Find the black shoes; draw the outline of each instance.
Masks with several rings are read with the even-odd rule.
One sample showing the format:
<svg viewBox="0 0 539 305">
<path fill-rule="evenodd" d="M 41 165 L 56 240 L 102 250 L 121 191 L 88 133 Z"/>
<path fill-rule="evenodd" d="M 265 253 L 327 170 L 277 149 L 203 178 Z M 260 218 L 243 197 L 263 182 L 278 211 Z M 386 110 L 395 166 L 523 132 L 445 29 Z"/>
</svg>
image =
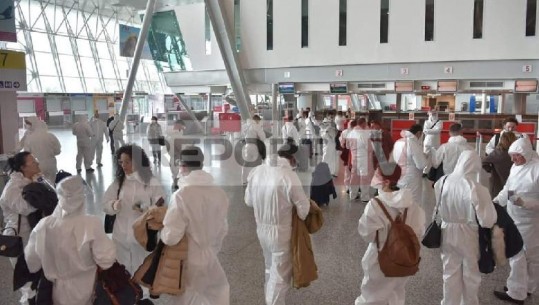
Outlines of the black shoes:
<svg viewBox="0 0 539 305">
<path fill-rule="evenodd" d="M 97 167 L 102 167 L 104 165 L 100 163 L 99 164 L 98 162 Z"/>
<path fill-rule="evenodd" d="M 508 290 L 507 286 L 504 286 L 504 291 L 507 292 Z M 531 295 L 531 293 L 527 293 L 527 296 L 530 297 Z"/>
<path fill-rule="evenodd" d="M 87 168 L 86 171 L 88 173 L 94 172 L 95 170 L 94 169 L 90 167 L 91 168 Z"/>
<path fill-rule="evenodd" d="M 506 301 L 510 303 L 522 305 L 524 304 L 524 300 L 518 300 L 514 299 L 511 297 L 505 292 L 494 291 L 494 293 L 495 297 L 501 300 Z"/>
<path fill-rule="evenodd" d="M 78 169 L 76 170 L 78 174 L 80 174 L 82 170 L 80 169 Z"/>
</svg>

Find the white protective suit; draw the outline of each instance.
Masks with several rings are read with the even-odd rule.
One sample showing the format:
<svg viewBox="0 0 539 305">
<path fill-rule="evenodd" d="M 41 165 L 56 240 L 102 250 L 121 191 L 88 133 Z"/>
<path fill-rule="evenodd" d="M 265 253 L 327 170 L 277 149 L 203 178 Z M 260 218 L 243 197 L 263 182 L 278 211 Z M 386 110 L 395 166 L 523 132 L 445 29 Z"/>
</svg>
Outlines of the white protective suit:
<svg viewBox="0 0 539 305">
<path fill-rule="evenodd" d="M 358 189 L 361 189 L 361 200 L 365 202 L 369 201 L 371 199 L 374 192 L 371 188 L 371 182 L 374 172 L 372 157 L 372 151 L 373 149 L 371 139 L 371 134 L 369 129 L 363 129 L 357 126 L 347 134 L 347 146 L 350 150 L 351 156 L 350 162 L 351 166 L 351 184 L 350 199 L 355 199 L 358 194 Z"/>
<path fill-rule="evenodd" d="M 261 125 L 253 120 L 248 120 L 245 129 L 244 136 L 246 143 L 242 151 L 242 157 L 245 162 L 253 162 L 260 158 L 258 148 L 255 141 L 258 139 L 265 143 L 265 139 L 266 141 L 265 133 Z M 248 176 L 253 167 L 242 166 L 242 183 L 245 184 Z"/>
<path fill-rule="evenodd" d="M 97 165 L 101 164 L 103 148 L 103 135 L 109 143 L 109 136 L 108 129 L 105 122 L 98 118 L 93 117 L 90 122 L 90 125 L 93 133 L 93 137 L 91 139 L 91 145 L 94 152 L 92 155 L 92 160 L 95 155 Z"/>
<path fill-rule="evenodd" d="M 26 216 L 36 211 L 36 208 L 33 207 L 24 200 L 22 196 L 22 191 L 25 186 L 32 182 L 30 179 L 24 177 L 21 172 L 13 172 L 10 176 L 10 178 L 4 189 L 0 198 L 0 206 L 3 212 L 5 228 L 18 228 L 18 218 L 20 214 L 21 216 L 20 231 L 18 232 L 23 241 L 23 245 L 27 245 L 31 230 L 28 220 Z M 28 304 L 28 299 L 34 295 L 30 287 L 30 283 L 28 283 L 20 289 L 22 296 L 20 300 L 20 304 Z M 14 235 L 15 231 L 9 229 L 2 233 L 8 235 Z M 17 258 L 10 258 L 13 268 L 17 262 Z"/>
<path fill-rule="evenodd" d="M 164 226 L 161 232 L 161 239 L 167 245 L 175 245 L 186 235 L 188 239 L 188 257 L 186 269 L 186 290 L 182 295 L 174 297 L 176 305 L 226 305 L 230 304 L 229 293 L 229 283 L 218 259 L 218 254 L 221 249 L 223 240 L 228 231 L 227 215 L 229 204 L 226 193 L 219 187 L 215 185 L 213 177 L 208 173 L 202 170 L 195 170 L 182 178 L 178 190 L 174 194 L 163 222 Z"/>
<path fill-rule="evenodd" d="M 334 120 L 336 127 L 336 128 L 338 131 L 342 131 L 344 130 L 344 126 L 346 119 L 345 117 L 340 115 L 336 115 Z"/>
<path fill-rule="evenodd" d="M 487 188 L 477 182 L 477 175 L 481 169 L 481 160 L 474 150 L 467 150 L 462 152 L 452 173 L 439 179 L 434 186 L 435 190 L 436 202 L 440 202 L 439 215 L 442 221 L 442 234 L 441 257 L 443 265 L 443 287 L 444 295 L 441 305 L 465 304 L 470 305 L 479 305 L 478 292 L 481 281 L 481 276 L 478 265 L 478 261 L 480 257 L 478 228 L 476 217 L 482 227 L 491 228 L 496 221 L 497 215 Z"/>
<path fill-rule="evenodd" d="M 401 138 L 395 142 L 391 157 L 401 167 L 402 173 L 398 183 L 399 188 L 408 188 L 412 193 L 414 200 L 417 204 L 422 204 L 422 192 L 423 188 L 422 173 L 427 164 L 427 160 L 424 155 L 419 141 L 416 136 L 407 130 L 403 130 L 401 133 Z"/>
<path fill-rule="evenodd" d="M 437 168 L 443 161 L 443 166 L 444 174 L 447 175 L 452 173 L 459 158 L 462 152 L 473 149 L 469 146 L 466 139 L 462 136 L 458 135 L 459 136 L 451 136 L 447 143 L 442 144 L 437 150 L 431 149 L 431 162 L 432 167 Z"/>
<path fill-rule="evenodd" d="M 333 176 L 336 176 L 339 168 L 338 165 L 338 157 L 337 153 L 335 139 L 337 130 L 330 124 L 323 124 L 320 131 L 321 137 L 324 141 L 323 150 L 322 162 L 324 162 L 328 164 L 330 171 Z"/>
<path fill-rule="evenodd" d="M 110 268 L 116 260 L 116 253 L 114 244 L 104 232 L 102 220 L 98 217 L 85 214 L 85 202 L 83 181 L 78 175 L 67 178 L 60 183 L 57 189 L 59 197 L 58 205 L 52 215 L 44 218 L 40 221 L 31 233 L 29 242 L 25 249 L 25 257 L 30 272 L 36 272 L 42 269 L 46 278 L 53 283 L 53 304 L 58 305 L 93 305 L 93 298 L 97 266 L 106 269 Z"/>
<path fill-rule="evenodd" d="M 350 167 L 349 165 L 345 165 L 344 167 L 343 165 L 344 173 L 344 181 L 345 189 L 350 192 L 351 180 L 351 174 Z M 346 142 L 347 141 L 348 133 L 350 133 L 352 129 L 350 124 L 349 127 L 342 132 L 339 138 L 340 144 L 342 148 L 346 148 L 349 149 Z M 346 159 L 349 156 L 345 156 Z"/>
<path fill-rule="evenodd" d="M 292 269 L 291 235 L 292 227 L 292 217 L 293 207 L 296 207 L 299 218 L 305 220 L 310 208 L 310 202 L 304 191 L 298 176 L 293 170 L 287 159 L 271 155 L 264 164 L 255 168 L 248 177 L 248 183 L 245 195 L 245 201 L 248 206 L 254 207 L 254 213 L 257 226 L 257 234 L 262 248 L 265 261 L 265 305 L 284 305 L 286 294 L 291 285 Z"/>
<path fill-rule="evenodd" d="M 72 132 L 77 138 L 77 144 L 76 167 L 77 170 L 81 170 L 81 163 L 84 158 L 84 163 L 86 170 L 90 169 L 93 161 L 93 156 L 94 150 L 92 146 L 91 138 L 94 137 L 94 133 L 86 117 L 81 117 L 78 122 L 73 125 Z"/>
<path fill-rule="evenodd" d="M 281 130 L 282 138 L 285 144 L 288 138 L 292 138 L 297 146 L 300 144 L 300 137 L 299 133 L 297 129 L 294 125 L 293 122 L 285 122 Z"/>
<path fill-rule="evenodd" d="M 180 155 L 181 149 L 184 144 L 181 140 L 183 137 L 183 130 L 172 130 L 166 138 L 166 145 L 169 156 L 169 164 L 171 172 L 173 183 L 175 186 L 175 182 L 178 177 L 179 169 L 179 164 L 177 164 Z"/>
<path fill-rule="evenodd" d="M 405 305 L 405 285 L 410 277 L 396 277 L 390 278 L 385 276 L 380 269 L 378 258 L 378 251 L 375 238 L 377 230 L 379 235 L 380 250 L 385 243 L 391 224 L 378 204 L 375 200 L 370 200 L 366 207 L 364 212 L 359 221 L 358 229 L 359 233 L 365 241 L 369 243 L 368 247 L 362 259 L 362 267 L 364 276 L 361 287 L 361 294 L 355 301 L 355 305 L 388 305 Z M 405 208 L 408 208 L 406 223 L 411 227 L 418 237 L 418 240 L 422 236 L 425 226 L 425 215 L 423 209 L 413 201 L 412 195 L 407 188 L 392 192 L 385 192 L 381 190 L 379 194 L 378 199 L 383 202 L 393 219 L 400 213 L 403 213 Z"/>
<path fill-rule="evenodd" d="M 507 181 L 504 187 L 496 197 L 494 201 L 499 203 L 503 206 L 507 206 L 507 211 L 514 221 L 521 234 L 524 241 L 524 249 L 518 254 L 510 259 L 511 272 L 507 281 L 508 293 L 513 299 L 522 300 L 526 299 L 526 293 L 532 293 L 536 292 L 539 284 L 539 159 L 532 147 L 529 139 L 521 138 L 514 142 L 509 149 L 509 154 L 519 153 L 525 157 L 526 163 L 518 166 L 513 164 Z M 520 198 L 523 203 L 523 207 L 514 204 L 516 198 Z M 514 194 L 509 201 L 509 191 L 513 191 Z"/>
<path fill-rule="evenodd" d="M 429 115 L 429 118 L 424 122 L 423 131 L 425 136 L 423 144 L 424 148 L 424 153 L 428 153 L 432 147 L 433 148 L 438 149 L 440 145 L 440 137 L 443 125 L 442 121 L 438 119 L 438 115 Z"/>
<path fill-rule="evenodd" d="M 485 152 L 487 156 L 488 155 L 494 151 L 496 147 L 496 135 L 493 135 L 487 144 L 485 148 Z M 528 139 L 528 135 L 527 134 L 523 134 L 516 131 L 513 131 L 513 132 L 517 138 L 523 138 Z M 500 138 L 505 131 L 506 130 L 502 130 L 500 134 Z"/>
<path fill-rule="evenodd" d="M 47 124 L 36 117 L 29 117 L 25 119 L 31 122 L 32 126 L 27 131 L 21 140 L 20 146 L 25 151 L 31 152 L 33 156 L 37 159 L 40 164 L 40 168 L 43 174 L 50 184 L 54 186 L 57 170 L 57 163 L 56 156 L 61 153 L 61 145 L 57 137 L 48 131 Z"/>
<path fill-rule="evenodd" d="M 165 193 L 159 181 L 153 176 L 147 186 L 137 172 L 134 173 L 126 176 L 118 198 L 121 201 L 119 211 L 113 210 L 113 203 L 117 199 L 118 183 L 116 180 L 109 186 L 104 195 L 103 200 L 105 213 L 111 215 L 117 215 L 113 229 L 112 238 L 116 246 L 117 256 L 118 262 L 126 266 L 126 268 L 132 275 L 142 263 L 145 257 L 149 254 L 135 239 L 132 226 L 135 221 L 142 213 L 133 209 L 134 205 L 138 203 L 145 210 L 155 203 L 161 198 L 165 199 Z"/>
<path fill-rule="evenodd" d="M 119 115 L 115 115 L 113 120 L 109 125 L 109 130 L 112 131 L 114 142 L 115 151 L 116 150 L 125 145 L 124 138 L 123 139 L 124 122 L 121 121 Z"/>
</svg>

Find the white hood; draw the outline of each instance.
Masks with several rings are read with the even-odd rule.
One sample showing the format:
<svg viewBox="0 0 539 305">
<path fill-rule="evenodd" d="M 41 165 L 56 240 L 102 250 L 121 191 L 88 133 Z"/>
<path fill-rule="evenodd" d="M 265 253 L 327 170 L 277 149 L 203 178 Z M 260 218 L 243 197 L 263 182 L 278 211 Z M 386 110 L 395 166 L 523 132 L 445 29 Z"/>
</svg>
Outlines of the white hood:
<svg viewBox="0 0 539 305">
<path fill-rule="evenodd" d="M 291 167 L 290 162 L 288 159 L 281 157 L 280 157 L 276 154 L 272 154 L 265 161 L 267 165 L 274 167 L 280 167 L 285 168 L 292 169 L 292 165 Z"/>
<path fill-rule="evenodd" d="M 400 134 L 401 137 L 404 138 L 416 138 L 414 134 L 407 130 L 402 130 Z"/>
<path fill-rule="evenodd" d="M 451 136 L 448 141 L 448 143 L 463 144 L 467 144 L 467 139 L 460 135 L 457 136 Z"/>
<path fill-rule="evenodd" d="M 214 179 L 212 175 L 203 170 L 195 170 L 191 172 L 186 176 L 182 176 L 178 182 L 180 188 L 184 186 L 190 185 L 199 186 L 207 186 L 214 185 Z"/>
<path fill-rule="evenodd" d="M 379 193 L 378 197 L 382 202 L 391 207 L 400 209 L 401 208 L 407 208 L 415 204 L 412 195 L 408 189 L 403 189 L 391 192 L 386 192 L 380 189 L 379 188 Z"/>
<path fill-rule="evenodd" d="M 61 181 L 57 187 L 57 192 L 59 200 L 58 205 L 53 213 L 53 217 L 64 218 L 71 215 L 75 216 L 84 214 L 85 195 L 84 182 L 80 176 L 70 176 Z"/>
<path fill-rule="evenodd" d="M 474 150 L 467 150 L 462 152 L 455 166 L 453 173 L 457 175 L 466 176 L 471 174 L 475 175 L 481 171 L 481 159 Z"/>
<path fill-rule="evenodd" d="M 521 154 L 526 159 L 526 163 L 530 162 L 533 159 L 538 158 L 537 154 L 533 149 L 529 139 L 525 138 L 521 138 L 513 142 L 508 151 L 509 155 L 516 153 Z"/>
<path fill-rule="evenodd" d="M 38 117 L 33 116 L 25 119 L 25 120 L 30 122 L 32 124 L 30 128 L 28 130 L 32 132 L 37 131 L 47 131 L 48 129 L 46 123 L 40 120 Z"/>
</svg>

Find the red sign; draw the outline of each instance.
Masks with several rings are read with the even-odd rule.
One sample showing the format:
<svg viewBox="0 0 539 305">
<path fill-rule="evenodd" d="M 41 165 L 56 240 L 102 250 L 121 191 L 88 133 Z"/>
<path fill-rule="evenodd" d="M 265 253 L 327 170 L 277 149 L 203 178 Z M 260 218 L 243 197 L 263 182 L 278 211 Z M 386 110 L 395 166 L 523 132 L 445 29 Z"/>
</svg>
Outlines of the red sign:
<svg viewBox="0 0 539 305">
<path fill-rule="evenodd" d="M 430 90 L 431 87 L 427 85 L 423 85 L 422 87 L 421 85 L 421 90 Z"/>
</svg>

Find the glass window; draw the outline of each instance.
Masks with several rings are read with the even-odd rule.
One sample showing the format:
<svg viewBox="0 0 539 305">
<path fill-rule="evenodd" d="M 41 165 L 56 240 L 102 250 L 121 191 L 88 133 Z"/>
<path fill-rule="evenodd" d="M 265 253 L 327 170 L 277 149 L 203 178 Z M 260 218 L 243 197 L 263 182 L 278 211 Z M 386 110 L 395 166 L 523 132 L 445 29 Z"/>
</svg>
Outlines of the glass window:
<svg viewBox="0 0 539 305">
<path fill-rule="evenodd" d="M 80 56 L 91 57 L 93 58 L 92 52 L 89 43 L 89 41 L 85 39 L 77 39 L 77 41 L 78 51 Z"/>
<path fill-rule="evenodd" d="M 93 58 L 81 57 L 80 58 L 82 66 L 82 67 L 85 77 L 98 77 L 97 71 L 96 68 L 96 64 Z"/>
<path fill-rule="evenodd" d="M 51 51 L 49 39 L 48 40 L 47 34 L 35 32 L 31 32 L 32 42 L 35 51 L 39 51 L 46 52 L 50 53 Z"/>
<path fill-rule="evenodd" d="M 99 57 L 99 58 L 106 59 L 110 59 L 110 56 L 107 44 L 104 42 L 97 42 L 96 45 L 98 51 Z"/>
<path fill-rule="evenodd" d="M 86 81 L 87 91 L 89 93 L 102 93 L 103 91 L 102 87 L 101 89 L 101 84 L 99 79 L 97 78 L 88 78 L 88 77 L 84 80 Z"/>
<path fill-rule="evenodd" d="M 301 0 L 302 5 L 301 16 L 301 47 L 308 47 L 308 37 L 309 39 L 308 30 L 308 0 Z"/>
<path fill-rule="evenodd" d="M 79 73 L 77 67 L 75 59 L 72 55 L 66 55 L 60 54 L 59 57 L 60 63 L 64 77 L 79 77 Z"/>
<path fill-rule="evenodd" d="M 208 12 L 206 9 L 205 16 L 205 47 L 206 55 L 210 55 L 211 53 L 211 24 Z"/>
<path fill-rule="evenodd" d="M 483 4 L 484 6 L 483 0 L 474 0 L 473 23 L 473 38 L 476 39 L 481 39 L 483 35 Z"/>
<path fill-rule="evenodd" d="M 64 77 L 64 82 L 66 87 L 69 92 L 76 93 L 84 93 L 84 90 L 82 86 L 81 79 L 77 77 Z"/>
<path fill-rule="evenodd" d="M 106 90 L 107 92 L 122 91 L 122 90 L 119 86 L 118 81 L 115 79 L 105 79 L 104 82 L 105 82 Z"/>
<path fill-rule="evenodd" d="M 113 64 L 111 60 L 105 59 L 100 59 L 102 72 L 104 78 L 116 78 L 116 74 L 115 73 Z"/>
<path fill-rule="evenodd" d="M 234 27 L 235 35 L 236 51 L 239 51 L 241 46 L 241 17 L 240 0 L 234 0 Z"/>
<path fill-rule="evenodd" d="M 57 74 L 56 67 L 51 53 L 39 52 L 35 52 L 36 61 L 38 70 L 40 75 L 45 75 L 56 76 Z"/>
<path fill-rule="evenodd" d="M 388 38 L 389 8 L 389 0 L 381 0 L 380 21 L 380 43 L 386 43 L 388 42 Z"/>
<path fill-rule="evenodd" d="M 434 0 L 426 0 L 425 13 L 425 41 L 433 41 L 434 35 Z"/>
<path fill-rule="evenodd" d="M 55 39 L 59 55 L 60 54 L 73 55 L 71 44 L 69 38 L 65 36 L 61 36 L 57 35 L 56 34 Z"/>
<path fill-rule="evenodd" d="M 43 93 L 44 92 L 62 92 L 61 86 L 59 80 L 57 76 L 41 76 L 40 79 L 42 86 Z"/>
<path fill-rule="evenodd" d="M 347 42 L 347 1 L 349 0 L 339 0 L 339 46 L 346 46 Z"/>
<path fill-rule="evenodd" d="M 535 36 L 536 34 L 536 27 L 537 27 L 536 23 L 537 9 L 537 0 L 527 0 L 526 21 L 526 36 Z"/>
<path fill-rule="evenodd" d="M 273 0 L 267 0 L 267 18 L 266 22 L 267 28 L 267 50 L 273 50 Z"/>
<path fill-rule="evenodd" d="M 128 72 L 130 68 L 129 64 L 124 60 L 119 60 L 117 61 L 120 74 L 121 79 L 127 79 L 128 77 Z"/>
</svg>

